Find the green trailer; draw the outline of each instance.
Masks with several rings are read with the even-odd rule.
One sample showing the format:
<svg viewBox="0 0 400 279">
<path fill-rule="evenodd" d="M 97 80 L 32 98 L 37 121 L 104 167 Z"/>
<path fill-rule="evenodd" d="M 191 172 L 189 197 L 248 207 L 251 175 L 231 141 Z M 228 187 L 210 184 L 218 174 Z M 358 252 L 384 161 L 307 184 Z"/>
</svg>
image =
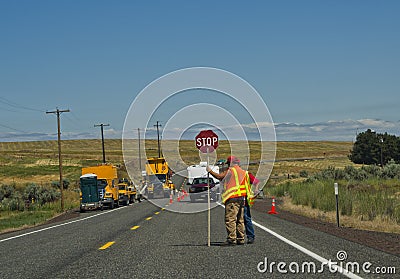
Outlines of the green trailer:
<svg viewBox="0 0 400 279">
<path fill-rule="evenodd" d="M 102 187 L 98 187 L 98 182 L 97 175 L 91 173 L 89 174 L 85 174 L 80 177 L 80 187 L 81 191 L 80 204 L 80 212 L 84 212 L 87 210 L 92 210 L 103 209 L 102 199 L 102 195 L 104 195 Z"/>
</svg>

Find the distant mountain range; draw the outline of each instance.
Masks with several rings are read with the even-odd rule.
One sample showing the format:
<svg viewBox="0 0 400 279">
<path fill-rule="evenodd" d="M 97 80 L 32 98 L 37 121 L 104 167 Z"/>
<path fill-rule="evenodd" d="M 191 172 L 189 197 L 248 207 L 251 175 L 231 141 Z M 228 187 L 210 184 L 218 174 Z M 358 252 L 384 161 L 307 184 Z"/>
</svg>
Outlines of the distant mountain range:
<svg viewBox="0 0 400 279">
<path fill-rule="evenodd" d="M 320 141 L 324 140 L 331 141 L 354 141 L 356 137 L 357 133 L 363 132 L 369 129 L 374 130 L 379 133 L 386 133 L 400 136 L 400 121 L 393 122 L 375 119 L 363 119 L 359 120 L 348 120 L 320 122 L 311 124 L 297 123 L 274 123 L 277 141 Z M 6 141 L 10 142 L 17 141 L 34 141 L 57 140 L 57 135 L 53 133 L 38 133 L 34 132 L 30 133 L 10 132 L 8 133 L 0 133 L 0 141 Z M 220 127 L 221 130 L 229 130 L 230 134 L 229 138 L 233 140 L 244 139 L 240 135 L 244 132 L 249 140 L 256 140 L 260 138 L 258 130 L 255 124 L 246 124 L 233 127 Z M 205 125 L 197 125 L 187 131 L 183 131 L 178 128 L 170 131 L 162 131 L 162 138 L 167 139 L 175 139 L 179 137 L 182 139 L 190 140 L 194 138 L 200 130 L 211 128 Z M 98 132 L 62 132 L 62 139 L 68 140 L 73 139 L 88 139 L 99 138 Z M 105 138 L 121 138 L 122 131 L 110 129 L 105 129 L 104 134 Z M 146 131 L 145 138 L 157 138 L 156 130 L 152 128 Z M 263 131 L 270 131 L 271 123 L 258 123 L 258 128 Z M 126 135 L 126 137 L 133 138 L 137 137 L 136 132 L 131 135 Z M 217 134 L 224 135 L 221 133 L 216 130 Z"/>
<path fill-rule="evenodd" d="M 359 120 L 354 120 L 332 121 L 322 122 L 311 124 L 283 123 L 275 124 L 277 139 L 281 141 L 319 141 L 323 140 L 344 141 L 354 141 L 358 133 L 366 131 L 368 129 L 374 130 L 379 133 L 386 133 L 396 135 L 400 135 L 400 121 L 393 122 L 375 119 L 363 119 Z"/>
</svg>

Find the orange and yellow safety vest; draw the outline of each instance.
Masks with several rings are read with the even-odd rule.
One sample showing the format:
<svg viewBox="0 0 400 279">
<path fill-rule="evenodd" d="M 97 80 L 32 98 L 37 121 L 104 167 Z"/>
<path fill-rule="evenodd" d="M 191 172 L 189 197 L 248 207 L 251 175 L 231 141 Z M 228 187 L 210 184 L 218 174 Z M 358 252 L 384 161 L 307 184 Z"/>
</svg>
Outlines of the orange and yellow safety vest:
<svg viewBox="0 0 400 279">
<path fill-rule="evenodd" d="M 249 177 L 248 172 L 243 170 L 238 166 L 233 166 L 228 170 L 232 172 L 231 173 L 230 179 L 224 181 L 224 190 L 221 197 L 222 197 L 222 202 L 225 203 L 228 199 L 233 198 L 242 197 L 246 197 L 248 192 L 250 191 L 250 181 Z"/>
</svg>

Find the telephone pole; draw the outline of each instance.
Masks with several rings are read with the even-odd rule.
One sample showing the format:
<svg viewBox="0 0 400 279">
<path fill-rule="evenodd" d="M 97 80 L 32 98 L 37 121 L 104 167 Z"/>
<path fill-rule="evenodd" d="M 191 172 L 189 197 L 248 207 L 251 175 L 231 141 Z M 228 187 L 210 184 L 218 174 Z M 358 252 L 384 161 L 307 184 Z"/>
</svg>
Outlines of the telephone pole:
<svg viewBox="0 0 400 279">
<path fill-rule="evenodd" d="M 108 124 L 95 124 L 94 127 L 101 127 L 102 144 L 103 160 L 103 164 L 107 163 L 106 162 L 105 153 L 104 136 L 104 132 L 103 127 L 106 126 L 111 126 Z"/>
<path fill-rule="evenodd" d="M 141 150 L 140 135 L 140 128 L 136 129 L 138 130 L 138 147 L 139 151 L 138 149 L 139 153 L 138 151 L 139 157 L 139 162 L 140 174 L 142 177 L 142 171 L 141 156 Z"/>
<path fill-rule="evenodd" d="M 60 114 L 64 112 L 70 112 L 70 110 L 59 110 L 57 107 L 55 111 L 47 111 L 46 114 L 51 114 L 49 113 L 55 114 L 57 115 L 58 135 L 58 144 L 59 168 L 60 184 L 61 200 L 61 210 L 64 211 L 64 205 L 63 186 L 62 168 L 62 164 L 61 145 L 61 140 L 60 121 Z"/>
<path fill-rule="evenodd" d="M 159 127 L 161 127 L 161 123 L 160 125 L 158 120 L 156 123 L 157 124 L 152 126 L 157 127 L 157 131 L 158 143 L 158 158 L 162 157 L 161 156 L 160 143 L 159 131 Z"/>
</svg>

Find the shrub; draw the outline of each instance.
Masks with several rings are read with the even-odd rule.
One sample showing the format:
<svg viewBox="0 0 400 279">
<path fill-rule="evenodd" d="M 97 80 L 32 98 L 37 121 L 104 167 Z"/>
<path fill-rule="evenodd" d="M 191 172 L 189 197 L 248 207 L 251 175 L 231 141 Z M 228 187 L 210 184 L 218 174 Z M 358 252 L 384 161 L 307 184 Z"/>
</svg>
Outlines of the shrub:
<svg viewBox="0 0 400 279">
<path fill-rule="evenodd" d="M 1 185 L 0 188 L 0 201 L 1 201 L 5 198 L 11 198 L 13 195 L 15 191 L 15 186 L 7 185 Z"/>
<path fill-rule="evenodd" d="M 299 177 L 307 178 L 308 176 L 308 172 L 305 170 L 301 170 L 299 174 L 301 176 Z"/>
<path fill-rule="evenodd" d="M 53 188 L 60 189 L 60 181 L 52 181 L 51 184 Z M 63 189 L 67 190 L 70 184 L 69 180 L 64 180 L 63 178 Z"/>
<path fill-rule="evenodd" d="M 58 199 L 60 197 L 59 196 L 58 192 L 54 189 L 47 189 L 42 186 L 32 183 L 27 186 L 24 192 L 24 198 L 32 202 L 32 201 L 37 203 L 41 205 L 43 205 L 48 202 L 52 202 Z"/>
</svg>

